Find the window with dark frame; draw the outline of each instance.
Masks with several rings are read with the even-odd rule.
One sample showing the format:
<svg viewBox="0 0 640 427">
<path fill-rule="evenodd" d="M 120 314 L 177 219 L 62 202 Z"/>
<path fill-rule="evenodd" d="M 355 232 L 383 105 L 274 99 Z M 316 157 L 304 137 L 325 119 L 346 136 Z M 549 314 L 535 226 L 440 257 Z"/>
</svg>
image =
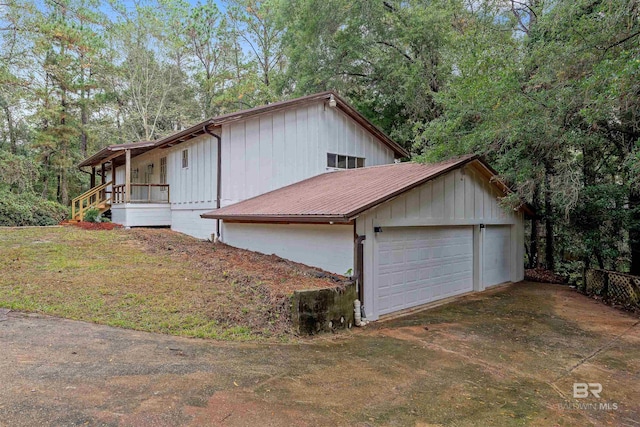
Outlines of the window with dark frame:
<svg viewBox="0 0 640 427">
<path fill-rule="evenodd" d="M 352 156 L 342 155 L 337 154 L 333 153 L 327 153 L 327 168 L 346 169 L 352 169 L 365 167 L 365 158 Z"/>
<path fill-rule="evenodd" d="M 346 169 L 347 167 L 347 156 L 342 155 L 338 155 L 338 158 L 337 167 L 341 169 Z"/>
<path fill-rule="evenodd" d="M 327 156 L 327 167 L 332 168 L 336 168 L 337 166 L 337 155 L 332 153 L 328 153 Z"/>
<path fill-rule="evenodd" d="M 160 184 L 166 184 L 167 182 L 167 157 L 164 157 L 160 158 Z M 164 186 L 161 190 L 165 190 Z"/>
<path fill-rule="evenodd" d="M 160 159 L 160 184 L 167 184 L 167 157 L 163 157 L 161 158 Z M 164 193 L 164 192 L 168 192 L 167 187 L 160 187 L 160 191 Z"/>
<path fill-rule="evenodd" d="M 182 168 L 188 168 L 189 166 L 189 154 L 188 149 L 182 151 Z"/>
</svg>

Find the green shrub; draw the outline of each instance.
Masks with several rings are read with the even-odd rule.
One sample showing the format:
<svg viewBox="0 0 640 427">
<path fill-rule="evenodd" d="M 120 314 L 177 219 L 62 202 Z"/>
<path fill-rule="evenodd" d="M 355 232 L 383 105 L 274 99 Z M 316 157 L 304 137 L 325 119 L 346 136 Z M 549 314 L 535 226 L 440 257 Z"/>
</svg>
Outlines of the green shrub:
<svg viewBox="0 0 640 427">
<path fill-rule="evenodd" d="M 44 200 L 32 193 L 25 193 L 17 194 L 7 191 L 0 191 L 0 226 L 37 226 L 56 225 L 68 217 L 68 209 L 62 205 L 52 201 Z"/>
<path fill-rule="evenodd" d="M 102 220 L 100 212 L 97 208 L 90 208 L 85 212 L 83 220 L 87 222 L 98 223 L 102 222 Z"/>
</svg>

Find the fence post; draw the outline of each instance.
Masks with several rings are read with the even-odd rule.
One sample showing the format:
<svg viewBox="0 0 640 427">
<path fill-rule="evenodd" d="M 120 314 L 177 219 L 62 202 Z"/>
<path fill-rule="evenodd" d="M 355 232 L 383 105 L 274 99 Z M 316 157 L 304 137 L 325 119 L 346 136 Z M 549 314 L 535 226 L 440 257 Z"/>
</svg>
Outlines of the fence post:
<svg viewBox="0 0 640 427">
<path fill-rule="evenodd" d="M 610 301 L 609 294 L 609 275 L 607 271 L 602 271 L 604 272 L 603 289 L 603 297 L 606 301 Z"/>
</svg>

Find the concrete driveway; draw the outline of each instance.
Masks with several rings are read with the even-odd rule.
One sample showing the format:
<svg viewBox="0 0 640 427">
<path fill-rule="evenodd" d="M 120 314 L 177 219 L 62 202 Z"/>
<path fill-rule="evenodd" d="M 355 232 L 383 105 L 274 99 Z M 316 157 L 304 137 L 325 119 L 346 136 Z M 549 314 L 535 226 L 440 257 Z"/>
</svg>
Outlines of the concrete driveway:
<svg viewBox="0 0 640 427">
<path fill-rule="evenodd" d="M 452 425 L 463 426 L 494 425 L 640 425 L 640 326 L 636 318 L 598 303 L 561 286 L 526 283 L 461 299 L 453 304 L 354 331 L 318 337 L 293 344 L 239 344 L 178 338 L 21 313 L 0 314 L 0 426 L 56 425 L 122 426 L 359 425 Z M 578 388 L 578 394 L 588 392 L 589 398 L 573 398 L 574 383 L 592 383 Z"/>
</svg>

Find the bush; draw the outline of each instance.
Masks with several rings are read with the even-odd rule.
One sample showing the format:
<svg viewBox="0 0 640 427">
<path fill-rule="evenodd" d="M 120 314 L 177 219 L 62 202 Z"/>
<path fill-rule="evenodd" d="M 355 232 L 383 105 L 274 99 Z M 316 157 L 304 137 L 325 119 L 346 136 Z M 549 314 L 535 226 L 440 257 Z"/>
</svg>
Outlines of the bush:
<svg viewBox="0 0 640 427">
<path fill-rule="evenodd" d="M 87 222 L 98 223 L 102 222 L 102 220 L 100 212 L 97 208 L 90 208 L 85 212 L 83 220 Z"/>
<path fill-rule="evenodd" d="M 62 205 L 52 201 L 44 200 L 32 193 L 27 193 L 17 194 L 3 190 L 0 194 L 0 226 L 37 226 L 56 225 L 68 217 L 68 209 Z"/>
</svg>

